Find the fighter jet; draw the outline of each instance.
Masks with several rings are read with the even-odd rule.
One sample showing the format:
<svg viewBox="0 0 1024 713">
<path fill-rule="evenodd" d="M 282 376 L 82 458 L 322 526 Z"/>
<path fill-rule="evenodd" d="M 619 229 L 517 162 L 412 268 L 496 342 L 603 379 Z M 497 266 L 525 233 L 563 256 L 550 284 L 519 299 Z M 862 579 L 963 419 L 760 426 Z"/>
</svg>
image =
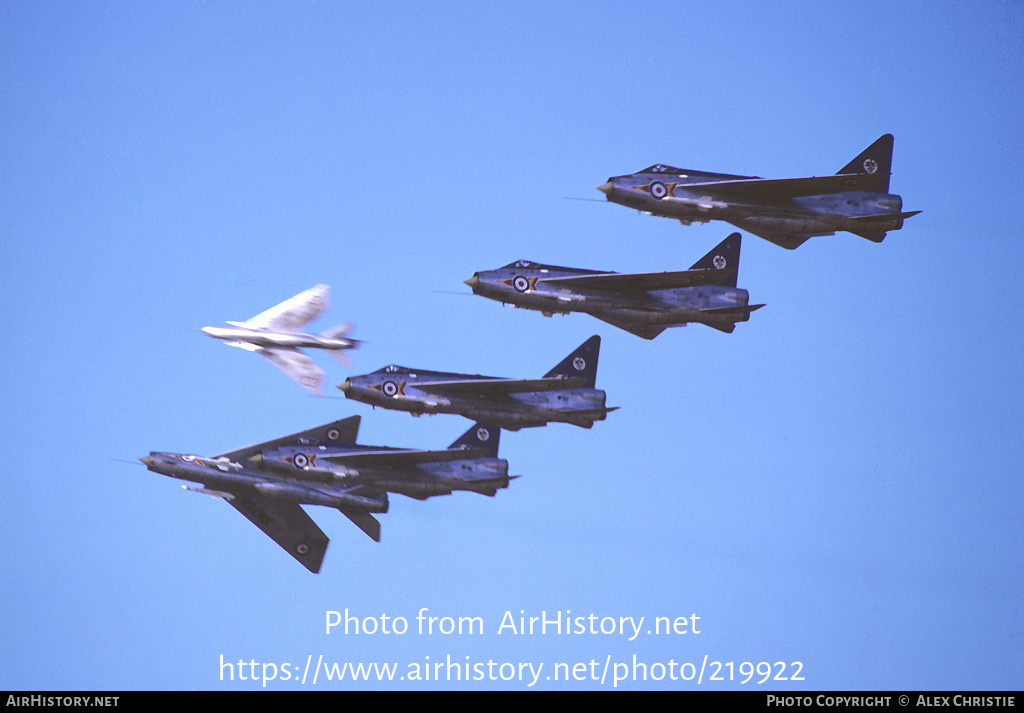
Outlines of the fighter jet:
<svg viewBox="0 0 1024 713">
<path fill-rule="evenodd" d="M 351 324 L 342 325 L 319 335 L 300 333 L 300 329 L 328 308 L 329 286 L 320 284 L 301 293 L 261 313 L 245 322 L 226 321 L 232 328 L 208 326 L 202 330 L 212 337 L 227 340 L 229 345 L 257 352 L 314 395 L 322 396 L 324 373 L 298 348 L 305 347 L 327 350 L 344 365 L 350 366 L 350 360 L 343 350 L 355 348 L 359 341 L 345 337 L 353 329 Z"/>
<path fill-rule="evenodd" d="M 442 413 L 455 413 L 471 419 L 487 421 L 507 430 L 544 426 L 549 422 L 564 422 L 587 428 L 617 407 L 605 408 L 606 393 L 595 388 L 600 336 L 592 336 L 540 379 L 515 379 L 433 371 L 390 365 L 369 374 L 351 377 L 338 387 L 348 398 L 394 410 L 410 411 L 414 415 Z"/>
<path fill-rule="evenodd" d="M 748 290 L 736 288 L 741 240 L 740 233 L 733 233 L 686 271 L 626 274 L 548 265 L 521 260 L 495 270 L 474 273 L 473 277 L 465 281 L 475 293 L 516 307 L 536 310 L 549 317 L 556 313 L 584 312 L 645 339 L 653 339 L 668 327 L 678 327 L 690 322 L 699 322 L 728 333 L 734 330 L 736 322 L 749 320 L 749 313 L 765 305 L 749 305 Z"/>
<path fill-rule="evenodd" d="M 355 445 L 361 417 L 355 416 L 291 435 L 210 457 L 154 451 L 140 459 L 151 471 L 199 484 L 203 487 L 182 486 L 187 490 L 208 494 L 228 502 L 310 571 L 319 572 L 329 539 L 301 507 L 302 503 L 336 508 L 376 542 L 380 540 L 380 524 L 372 514 L 388 512 L 388 490 L 420 499 L 464 489 L 489 495 L 508 486 L 507 461 L 496 458 L 500 429 L 477 423 L 446 450 L 430 451 Z"/>
<path fill-rule="evenodd" d="M 657 164 L 634 174 L 613 177 L 599 187 L 608 201 L 631 207 L 651 215 L 678 219 L 685 225 L 713 220 L 723 220 L 788 249 L 795 249 L 811 237 L 832 235 L 837 231 L 847 231 L 875 242 L 882 242 L 887 231 L 901 229 L 904 220 L 921 211 L 902 212 L 902 197 L 889 193 L 893 136 L 886 133 L 833 176 L 774 179 L 704 172 Z"/>
<path fill-rule="evenodd" d="M 364 487 L 381 492 L 394 492 L 419 500 L 442 495 L 448 495 L 457 490 L 494 496 L 498 489 L 505 489 L 513 476 L 508 476 L 508 462 L 497 457 L 500 434 L 499 426 L 477 422 L 445 450 L 421 450 L 359 445 L 354 442 L 360 416 L 355 416 L 338 423 L 350 424 L 351 434 L 346 433 L 334 439 L 308 439 L 297 444 L 284 443 L 265 446 L 249 458 L 249 462 L 267 472 L 294 478 L 320 479 L 343 485 Z"/>
</svg>

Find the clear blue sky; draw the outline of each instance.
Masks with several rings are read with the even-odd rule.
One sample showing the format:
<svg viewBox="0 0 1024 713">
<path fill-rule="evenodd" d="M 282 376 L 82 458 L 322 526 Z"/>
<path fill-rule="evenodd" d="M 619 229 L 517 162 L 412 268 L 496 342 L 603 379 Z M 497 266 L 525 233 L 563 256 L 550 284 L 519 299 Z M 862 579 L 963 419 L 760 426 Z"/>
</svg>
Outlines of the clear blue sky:
<svg viewBox="0 0 1024 713">
<path fill-rule="evenodd" d="M 616 663 L 665 666 L 619 688 L 874 689 L 1020 689 L 1024 680 L 1021 289 L 1024 139 L 1024 3 L 997 0 L 980 9 L 960 2 L 339 3 L 104 3 L 4 2 L 0 7 L 0 184 L 3 460 L 0 689 L 252 689 L 262 684 L 221 678 L 220 660 L 304 668 L 311 661 L 399 664 L 396 680 L 368 688 L 526 689 L 518 664 L 544 665 L 535 688 L 611 688 Z M 467 492 L 422 503 L 395 496 L 376 545 L 333 510 L 306 508 L 332 539 L 320 575 L 311 575 L 226 504 L 192 493 L 130 461 L 157 449 L 213 454 L 360 413 L 362 444 L 443 448 L 469 426 L 459 416 L 413 417 L 335 398 L 316 400 L 259 358 L 206 338 L 200 327 L 248 317 L 320 281 L 333 286 L 332 310 L 312 326 L 357 323 L 353 371 L 318 353 L 331 385 L 388 364 L 526 378 L 541 375 L 591 334 L 603 336 L 598 385 L 620 409 L 589 431 L 564 424 L 504 434 L 501 452 L 520 479 L 491 499 Z M 793 253 L 745 234 L 739 282 L 763 308 L 729 335 L 696 324 L 646 341 L 582 315 L 554 319 L 455 294 L 472 273 L 522 259 L 620 272 L 685 269 L 733 230 L 723 222 L 689 227 L 600 202 L 599 183 L 655 163 L 774 178 L 834 173 L 884 132 L 896 135 L 892 187 L 918 215 L 879 245 L 845 233 L 811 240 Z M 497 633 L 505 615 L 646 618 L 640 636 Z M 408 634 L 326 635 L 325 612 L 346 609 L 360 617 L 405 617 Z M 409 667 L 450 658 L 515 680 L 412 682 Z M 802 682 L 739 683 L 741 662 L 802 662 Z M 481 617 L 484 634 L 417 634 L 416 615 L 424 606 L 431 617 Z M 734 662 L 734 681 L 670 681 L 667 666 L 705 661 Z M 655 617 L 695 616 L 701 633 L 648 635 Z M 580 664 L 605 680 L 554 681 L 556 663 Z M 321 677 L 316 685 L 276 680 L 268 690 L 349 688 Z"/>
</svg>

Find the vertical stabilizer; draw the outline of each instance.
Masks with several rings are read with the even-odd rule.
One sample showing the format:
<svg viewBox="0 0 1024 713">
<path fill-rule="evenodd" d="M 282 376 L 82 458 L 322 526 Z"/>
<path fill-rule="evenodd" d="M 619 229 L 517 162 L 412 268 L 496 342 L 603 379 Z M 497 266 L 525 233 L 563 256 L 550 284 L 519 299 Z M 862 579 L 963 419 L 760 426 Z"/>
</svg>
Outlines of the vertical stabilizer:
<svg viewBox="0 0 1024 713">
<path fill-rule="evenodd" d="M 737 287 L 737 280 L 741 242 L 741 234 L 737 232 L 730 235 L 693 265 L 690 269 L 729 269 L 728 275 L 714 284 L 731 287 Z"/>
<path fill-rule="evenodd" d="M 544 376 L 544 378 L 561 377 L 569 377 L 586 379 L 590 388 L 595 387 L 600 345 L 600 337 L 595 335 L 581 345 Z"/>
<path fill-rule="evenodd" d="M 877 190 L 888 193 L 890 180 L 893 145 L 893 137 L 890 133 L 882 136 L 838 172 L 838 174 L 881 174 L 882 178 L 878 185 Z"/>
<path fill-rule="evenodd" d="M 459 438 L 450 445 L 448 449 L 485 449 L 488 456 L 497 457 L 500 434 L 500 427 L 488 424 L 476 423 Z"/>
<path fill-rule="evenodd" d="M 343 338 L 349 334 L 352 330 L 354 325 L 351 323 L 345 323 L 347 324 L 340 325 L 322 333 L 322 336 L 329 338 L 334 338 L 338 339 Z"/>
</svg>

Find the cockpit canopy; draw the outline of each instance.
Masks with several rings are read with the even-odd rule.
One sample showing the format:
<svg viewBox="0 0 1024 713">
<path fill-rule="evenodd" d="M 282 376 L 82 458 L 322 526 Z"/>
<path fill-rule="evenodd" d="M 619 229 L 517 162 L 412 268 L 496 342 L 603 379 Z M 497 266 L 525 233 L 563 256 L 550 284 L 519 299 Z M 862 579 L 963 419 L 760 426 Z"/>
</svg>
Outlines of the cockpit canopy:
<svg viewBox="0 0 1024 713">
<path fill-rule="evenodd" d="M 604 272 L 604 271 L 576 268 L 538 263 L 527 260 L 519 260 L 502 267 L 501 270 L 510 270 L 514 271 L 521 270 L 534 271 L 542 273 L 583 274 L 591 274 Z"/>
<path fill-rule="evenodd" d="M 687 171 L 674 167 L 662 164 L 656 164 L 637 172 L 643 174 L 665 174 L 676 175 L 689 173 Z"/>
<path fill-rule="evenodd" d="M 409 368 L 396 365 L 387 365 L 373 373 L 380 374 L 408 374 L 412 372 Z"/>
<path fill-rule="evenodd" d="M 634 176 L 647 175 L 659 175 L 667 177 L 678 178 L 729 180 L 741 180 L 755 178 L 755 176 L 747 176 L 731 174 L 709 172 L 705 171 L 690 169 L 684 169 L 663 164 L 656 164 L 630 175 Z"/>
</svg>

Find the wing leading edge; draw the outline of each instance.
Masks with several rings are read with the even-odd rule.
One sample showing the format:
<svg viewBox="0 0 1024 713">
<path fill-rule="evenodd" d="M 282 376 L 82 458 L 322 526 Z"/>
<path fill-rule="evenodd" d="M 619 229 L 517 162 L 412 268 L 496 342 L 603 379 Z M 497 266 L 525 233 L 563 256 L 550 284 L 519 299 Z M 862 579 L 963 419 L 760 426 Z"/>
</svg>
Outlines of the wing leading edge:
<svg viewBox="0 0 1024 713">
<path fill-rule="evenodd" d="M 319 284 L 255 316 L 241 325 L 253 329 L 265 329 L 275 331 L 292 332 L 296 331 L 327 309 L 329 304 L 329 285 Z"/>
<path fill-rule="evenodd" d="M 730 268 L 720 269 L 705 269 L 650 273 L 614 273 L 548 278 L 542 278 L 543 283 L 577 289 L 586 289 L 604 291 L 641 293 L 656 290 L 715 284 L 719 284 L 735 270 Z"/>
<path fill-rule="evenodd" d="M 481 379 L 477 380 L 467 379 L 438 382 L 420 382 L 409 384 L 417 389 L 438 395 L 496 397 L 505 396 L 515 393 L 536 392 L 579 388 L 588 386 L 585 378 L 557 378 L 527 379 Z"/>
<path fill-rule="evenodd" d="M 243 494 L 236 494 L 227 502 L 311 572 L 319 573 L 329 539 L 299 504 L 295 503 Z M 240 463 L 262 449 L 270 449 L 284 445 L 317 442 L 355 442 L 361 419 L 358 415 L 218 455 L 213 458 L 226 458 Z M 370 513 L 348 511 L 338 508 L 344 515 L 375 541 L 380 540 L 380 524 Z"/>
<path fill-rule="evenodd" d="M 778 201 L 807 196 L 824 195 L 854 191 L 875 191 L 882 185 L 883 181 L 888 182 L 889 174 L 846 173 L 829 176 L 775 179 L 749 179 L 678 184 L 678 187 L 689 191 L 700 192 L 727 197 L 732 200 L 759 201 Z"/>
<path fill-rule="evenodd" d="M 354 467 L 393 469 L 399 469 L 414 466 L 421 463 L 444 462 L 481 458 L 489 454 L 482 448 L 465 448 L 463 449 L 437 450 L 407 450 L 359 451 L 348 453 L 325 453 L 317 456 L 317 460 L 326 460 L 340 464 L 350 464 Z"/>
<path fill-rule="evenodd" d="M 215 456 L 213 458 L 227 458 L 233 461 L 240 462 L 247 459 L 259 451 L 272 449 L 287 445 L 297 445 L 315 442 L 327 444 L 334 443 L 354 443 L 358 435 L 361 417 L 357 415 L 264 442 L 248 446 L 229 452 Z"/>
</svg>

